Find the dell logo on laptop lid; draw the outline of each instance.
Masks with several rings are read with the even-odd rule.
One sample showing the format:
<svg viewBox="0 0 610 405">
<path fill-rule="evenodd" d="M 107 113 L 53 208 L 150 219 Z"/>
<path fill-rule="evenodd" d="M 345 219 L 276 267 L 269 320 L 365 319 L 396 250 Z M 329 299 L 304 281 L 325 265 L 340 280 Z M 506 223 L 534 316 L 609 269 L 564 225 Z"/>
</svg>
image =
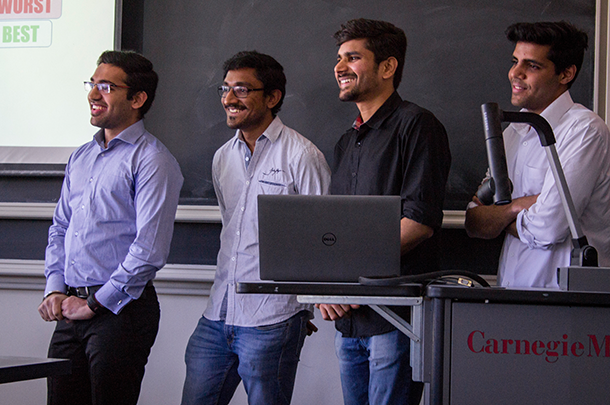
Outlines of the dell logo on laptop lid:
<svg viewBox="0 0 610 405">
<path fill-rule="evenodd" d="M 327 233 L 323 235 L 322 239 L 323 243 L 327 246 L 331 246 L 335 244 L 336 240 L 336 236 L 332 233 Z"/>
</svg>

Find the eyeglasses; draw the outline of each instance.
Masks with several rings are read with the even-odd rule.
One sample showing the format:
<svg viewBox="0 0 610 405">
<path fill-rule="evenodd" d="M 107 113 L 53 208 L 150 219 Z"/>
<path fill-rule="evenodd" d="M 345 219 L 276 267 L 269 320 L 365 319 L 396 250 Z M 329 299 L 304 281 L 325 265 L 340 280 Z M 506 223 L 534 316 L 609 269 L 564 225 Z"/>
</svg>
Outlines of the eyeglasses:
<svg viewBox="0 0 610 405">
<path fill-rule="evenodd" d="M 217 90 L 220 97 L 225 98 L 229 92 L 229 91 L 233 90 L 235 97 L 240 98 L 246 98 L 249 92 L 259 91 L 263 91 L 265 88 L 250 89 L 244 86 L 229 86 L 223 85 L 219 86 Z"/>
<path fill-rule="evenodd" d="M 116 85 L 117 84 L 107 83 L 96 83 L 85 81 L 84 83 L 84 87 L 87 92 L 89 92 L 95 87 L 97 87 L 98 91 L 101 92 L 110 93 L 112 88 L 123 88 L 128 89 L 131 87 Z"/>
</svg>

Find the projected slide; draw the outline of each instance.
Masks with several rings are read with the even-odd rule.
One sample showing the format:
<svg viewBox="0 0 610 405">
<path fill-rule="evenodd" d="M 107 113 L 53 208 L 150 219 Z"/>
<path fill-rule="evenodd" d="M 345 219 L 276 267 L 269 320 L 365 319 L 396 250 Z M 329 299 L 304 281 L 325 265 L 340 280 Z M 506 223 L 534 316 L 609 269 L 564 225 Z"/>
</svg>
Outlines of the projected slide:
<svg viewBox="0 0 610 405">
<path fill-rule="evenodd" d="M 115 0 L 0 0 L 0 163 L 66 163 L 71 150 L 91 139 L 96 130 L 89 122 L 89 111 L 83 81 L 90 79 L 96 67 L 97 58 L 103 51 L 114 48 L 115 26 Z"/>
</svg>

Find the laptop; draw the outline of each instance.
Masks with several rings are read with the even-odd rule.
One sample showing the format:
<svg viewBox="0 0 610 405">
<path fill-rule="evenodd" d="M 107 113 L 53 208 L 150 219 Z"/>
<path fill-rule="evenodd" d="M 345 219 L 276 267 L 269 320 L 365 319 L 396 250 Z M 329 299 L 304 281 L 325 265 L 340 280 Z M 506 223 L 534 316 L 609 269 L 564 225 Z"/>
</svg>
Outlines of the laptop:
<svg viewBox="0 0 610 405">
<path fill-rule="evenodd" d="M 401 196 L 337 195 L 258 195 L 260 267 L 260 280 L 302 282 L 358 282 L 358 276 L 394 276 L 400 274 L 400 236 Z"/>
</svg>

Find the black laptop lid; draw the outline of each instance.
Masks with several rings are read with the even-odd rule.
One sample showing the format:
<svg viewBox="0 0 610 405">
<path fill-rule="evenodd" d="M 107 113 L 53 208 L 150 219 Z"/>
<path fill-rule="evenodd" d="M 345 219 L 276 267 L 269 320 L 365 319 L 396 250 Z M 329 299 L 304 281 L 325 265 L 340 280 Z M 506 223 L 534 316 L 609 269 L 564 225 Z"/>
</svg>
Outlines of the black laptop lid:
<svg viewBox="0 0 610 405">
<path fill-rule="evenodd" d="M 313 282 L 357 282 L 359 276 L 393 276 L 400 274 L 400 238 L 401 200 L 399 196 L 364 196 L 342 195 L 319 196 L 305 195 L 258 195 L 260 267 L 261 280 Z"/>
</svg>

